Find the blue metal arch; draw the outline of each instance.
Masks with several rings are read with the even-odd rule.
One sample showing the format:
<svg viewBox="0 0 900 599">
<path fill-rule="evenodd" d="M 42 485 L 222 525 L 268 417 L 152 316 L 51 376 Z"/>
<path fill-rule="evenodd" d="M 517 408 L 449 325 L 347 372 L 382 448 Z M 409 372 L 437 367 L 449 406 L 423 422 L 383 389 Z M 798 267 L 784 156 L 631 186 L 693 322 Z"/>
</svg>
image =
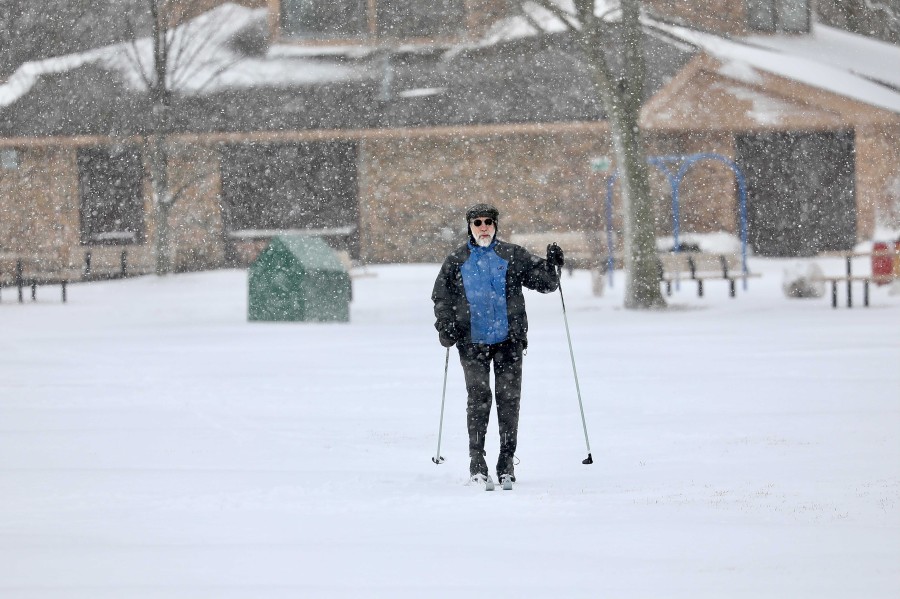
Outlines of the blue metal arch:
<svg viewBox="0 0 900 599">
<path fill-rule="evenodd" d="M 739 205 L 742 271 L 745 275 L 749 272 L 747 262 L 748 227 L 747 220 L 747 188 L 745 175 L 738 165 L 728 157 L 717 153 L 698 153 L 689 155 L 652 156 L 647 158 L 647 162 L 659 168 L 669 181 L 672 193 L 673 233 L 675 252 L 680 251 L 680 205 L 679 192 L 681 183 L 689 170 L 698 162 L 705 160 L 713 160 L 721 162 L 730 167 L 734 174 L 739 190 Z M 608 257 L 607 271 L 611 288 L 613 283 L 612 275 L 614 266 L 612 232 L 612 198 L 615 182 L 619 176 L 618 168 L 607 180 L 606 213 Z M 677 164 L 681 163 L 677 173 L 673 176 L 667 164 Z M 747 278 L 743 278 L 743 288 L 747 289 Z"/>
</svg>

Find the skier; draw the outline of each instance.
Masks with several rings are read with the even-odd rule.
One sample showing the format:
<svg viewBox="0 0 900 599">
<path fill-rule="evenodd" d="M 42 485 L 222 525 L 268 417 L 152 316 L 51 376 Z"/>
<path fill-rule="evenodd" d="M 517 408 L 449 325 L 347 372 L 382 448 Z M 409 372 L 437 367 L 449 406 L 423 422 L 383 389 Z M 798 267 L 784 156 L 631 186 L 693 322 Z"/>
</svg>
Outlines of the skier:
<svg viewBox="0 0 900 599">
<path fill-rule="evenodd" d="M 557 290 L 559 283 L 559 269 L 564 263 L 563 249 L 554 244 L 548 246 L 546 260 L 531 254 L 522 247 L 497 239 L 499 211 L 489 204 L 477 204 L 467 211 L 468 242 L 448 255 L 435 281 L 432 297 L 440 343 L 445 347 L 457 346 L 465 377 L 467 393 L 467 424 L 469 439 L 470 471 L 471 480 L 491 484 L 485 457 L 484 444 L 491 410 L 490 366 L 493 361 L 494 369 L 500 444 L 496 473 L 506 489 L 515 479 L 513 459 L 516 451 L 520 402 L 523 352 L 527 347 L 527 320 L 522 286 L 545 294 Z"/>
</svg>

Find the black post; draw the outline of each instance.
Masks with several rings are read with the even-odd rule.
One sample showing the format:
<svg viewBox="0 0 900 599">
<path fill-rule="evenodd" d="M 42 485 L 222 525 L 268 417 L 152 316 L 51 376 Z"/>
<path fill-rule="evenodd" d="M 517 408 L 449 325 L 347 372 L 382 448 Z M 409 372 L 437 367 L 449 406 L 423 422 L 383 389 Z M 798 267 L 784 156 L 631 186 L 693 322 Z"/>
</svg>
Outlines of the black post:
<svg viewBox="0 0 900 599">
<path fill-rule="evenodd" d="M 124 249 L 121 253 L 121 262 L 120 260 L 121 268 L 121 274 L 122 278 L 127 277 L 127 251 Z"/>
<path fill-rule="evenodd" d="M 851 280 L 852 274 L 852 257 L 848 255 L 846 260 L 847 282 L 847 307 L 850 308 L 852 307 L 852 284 Z"/>
<path fill-rule="evenodd" d="M 15 277 L 18 290 L 18 302 L 23 304 L 23 287 L 24 283 L 23 276 L 23 265 L 21 259 L 17 259 L 16 264 L 16 273 Z"/>
<path fill-rule="evenodd" d="M 92 255 L 89 249 L 85 254 L 85 265 L 84 274 L 85 278 L 89 278 L 91 275 L 91 263 Z"/>
<path fill-rule="evenodd" d="M 67 298 L 66 292 L 67 288 L 67 283 L 64 279 L 63 281 L 61 281 L 62 298 L 62 302 L 66 304 Z"/>
<path fill-rule="evenodd" d="M 865 307 L 869 307 L 869 281 L 868 279 L 864 279 L 864 297 L 864 305 Z"/>
<path fill-rule="evenodd" d="M 837 283 L 836 279 L 831 281 L 832 287 L 832 307 L 837 308 L 838 301 L 837 296 L 838 298 L 837 287 Z"/>
</svg>

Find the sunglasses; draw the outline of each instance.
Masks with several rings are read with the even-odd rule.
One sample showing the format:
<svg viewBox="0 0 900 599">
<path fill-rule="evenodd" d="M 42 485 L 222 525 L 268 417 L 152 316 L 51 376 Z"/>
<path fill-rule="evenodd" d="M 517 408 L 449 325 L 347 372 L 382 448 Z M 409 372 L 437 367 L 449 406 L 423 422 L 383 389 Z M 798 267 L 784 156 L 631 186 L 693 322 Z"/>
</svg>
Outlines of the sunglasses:
<svg viewBox="0 0 900 599">
<path fill-rule="evenodd" d="M 475 227 L 479 227 L 483 224 L 489 226 L 493 225 L 495 221 L 489 217 L 484 219 L 473 219 L 472 223 Z"/>
</svg>

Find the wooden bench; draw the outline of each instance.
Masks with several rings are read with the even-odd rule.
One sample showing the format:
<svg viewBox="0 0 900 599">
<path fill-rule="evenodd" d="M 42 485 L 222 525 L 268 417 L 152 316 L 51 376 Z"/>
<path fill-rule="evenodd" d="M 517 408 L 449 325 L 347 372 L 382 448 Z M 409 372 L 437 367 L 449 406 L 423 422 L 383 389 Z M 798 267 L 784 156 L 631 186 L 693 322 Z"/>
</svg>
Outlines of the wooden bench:
<svg viewBox="0 0 900 599">
<path fill-rule="evenodd" d="M 845 262 L 845 274 L 839 275 L 824 275 L 811 278 L 812 281 L 830 283 L 831 287 L 832 307 L 837 309 L 838 297 L 838 283 L 842 282 L 846 283 L 846 304 L 848 308 L 852 307 L 853 301 L 852 283 L 861 281 L 863 285 L 863 303 L 864 307 L 869 307 L 870 283 L 886 284 L 891 283 L 895 278 L 893 274 L 877 275 L 872 274 L 864 275 L 854 275 L 852 271 L 852 263 L 854 258 L 865 258 L 891 256 L 895 260 L 900 260 L 895 249 L 887 250 L 877 250 L 872 252 L 836 251 L 821 252 L 816 256 L 825 258 L 830 257 L 842 258 Z"/>
<path fill-rule="evenodd" d="M 98 246 L 85 250 L 81 278 L 86 281 L 91 280 L 105 280 L 125 277 L 136 274 L 145 274 L 148 270 L 144 267 L 138 271 L 130 264 L 128 251 L 116 246 Z"/>
<path fill-rule="evenodd" d="M 149 272 L 147 265 L 140 269 L 136 269 L 128 263 L 127 250 L 111 246 L 85 250 L 83 264 L 71 264 L 61 259 L 58 254 L 5 254 L 0 257 L 0 293 L 4 287 L 16 287 L 18 291 L 18 302 L 24 302 L 24 288 L 30 287 L 31 300 L 36 300 L 37 286 L 59 285 L 61 289 L 61 301 L 67 302 L 67 288 L 70 283 L 121 278 Z"/>
<path fill-rule="evenodd" d="M 666 284 L 666 293 L 669 297 L 672 293 L 672 284 L 684 281 L 695 281 L 697 285 L 698 297 L 704 297 L 704 281 L 709 280 L 723 280 L 729 282 L 729 297 L 736 297 L 736 281 L 761 276 L 756 273 L 744 273 L 740 256 L 736 254 L 717 254 L 701 252 L 669 252 L 659 254 L 659 271 L 660 281 Z"/>
<path fill-rule="evenodd" d="M 832 307 L 837 309 L 838 301 L 838 283 L 842 282 L 846 283 L 847 293 L 846 295 L 848 308 L 852 307 L 853 301 L 852 284 L 855 282 L 862 282 L 863 286 L 863 305 L 869 308 L 870 286 L 871 283 L 890 283 L 894 278 L 890 275 L 879 276 L 875 275 L 860 275 L 844 274 L 846 275 L 822 276 L 812 277 L 810 280 L 818 282 L 831 283 L 831 289 Z"/>
<path fill-rule="evenodd" d="M 0 290 L 4 287 L 16 287 L 18 292 L 18 302 L 24 302 L 24 288 L 30 287 L 32 301 L 36 299 L 36 290 L 38 286 L 47 285 L 60 285 L 62 301 L 66 301 L 67 286 L 70 281 L 78 277 L 66 268 L 62 260 L 55 254 L 21 254 L 23 255 L 7 256 L 0 260 Z"/>
</svg>

